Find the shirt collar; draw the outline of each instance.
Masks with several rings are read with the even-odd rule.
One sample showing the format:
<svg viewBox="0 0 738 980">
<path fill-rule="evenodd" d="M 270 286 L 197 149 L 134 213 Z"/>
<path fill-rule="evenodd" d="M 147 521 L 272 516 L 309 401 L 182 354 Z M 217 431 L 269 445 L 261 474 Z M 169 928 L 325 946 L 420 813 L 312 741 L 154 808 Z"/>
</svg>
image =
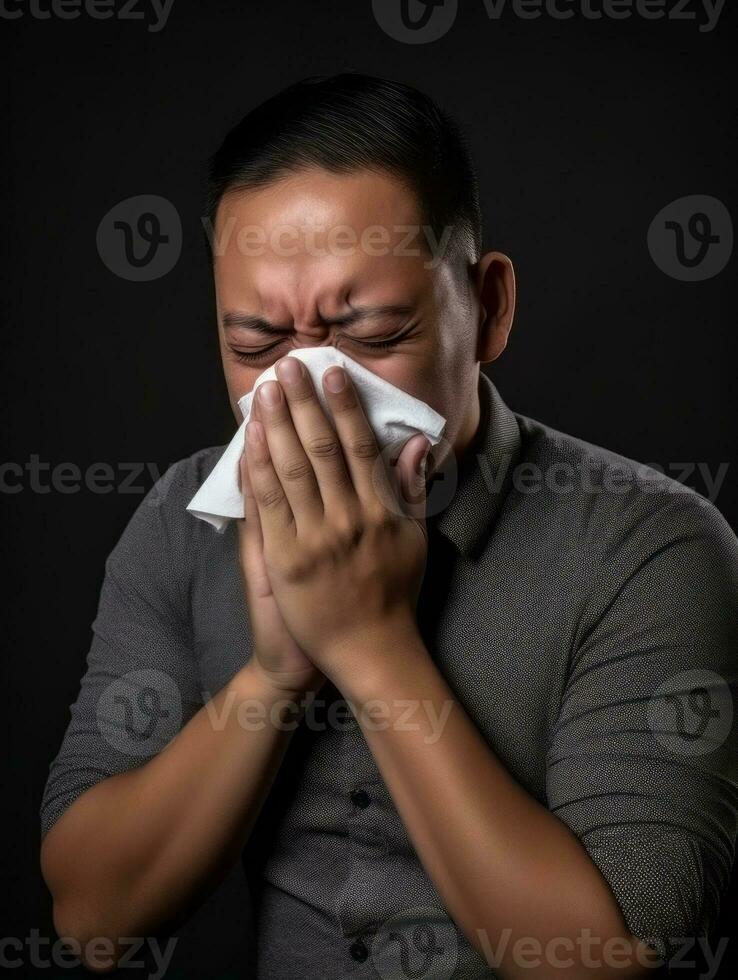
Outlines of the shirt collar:
<svg viewBox="0 0 738 980">
<path fill-rule="evenodd" d="M 502 504 L 510 489 L 513 471 L 521 451 L 521 435 L 516 417 L 504 402 L 490 379 L 480 370 L 479 383 L 480 423 L 472 444 L 459 465 L 456 490 L 450 503 L 439 515 L 430 517 L 427 522 L 447 538 L 464 557 L 474 557 L 489 535 Z"/>
</svg>

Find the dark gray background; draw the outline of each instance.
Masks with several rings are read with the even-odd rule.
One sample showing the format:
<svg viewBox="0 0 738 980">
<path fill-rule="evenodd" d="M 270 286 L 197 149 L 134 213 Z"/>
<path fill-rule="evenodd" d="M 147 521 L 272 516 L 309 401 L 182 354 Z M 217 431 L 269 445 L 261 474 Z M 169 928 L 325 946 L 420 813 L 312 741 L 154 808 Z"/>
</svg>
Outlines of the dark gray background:
<svg viewBox="0 0 738 980">
<path fill-rule="evenodd" d="M 511 408 L 629 457 L 666 466 L 703 463 L 713 473 L 736 456 L 734 262 L 707 282 L 683 282 L 664 273 L 648 254 L 647 230 L 661 208 L 688 195 L 711 195 L 735 213 L 735 131 L 732 98 L 735 10 L 727 9 L 711 34 L 689 21 L 519 19 L 511 13 L 489 21 L 482 0 L 464 0 L 453 28 L 434 44 L 410 45 L 393 40 L 376 24 L 370 0 L 293 2 L 175 0 L 167 25 L 155 34 L 145 20 L 33 18 L 2 19 L 4 140 L 2 173 L 4 344 L 1 399 L 6 462 L 74 463 L 84 472 L 93 462 L 149 464 L 155 472 L 202 447 L 226 442 L 234 429 L 217 356 L 212 289 L 200 225 L 202 165 L 226 130 L 248 109 L 300 76 L 351 68 L 387 75 L 423 87 L 459 119 L 471 142 L 482 185 L 487 247 L 505 250 L 517 265 L 519 311 L 509 349 L 490 372 Z M 26 476 L 22 493 L 1 495 L 7 530 L 6 668 L 4 808 L 6 818 L 3 935 L 26 938 L 34 927 L 51 936 L 49 899 L 38 871 L 38 805 L 49 762 L 57 750 L 82 672 L 106 556 L 151 482 L 151 469 L 132 492 L 35 492 Z M 182 221 L 182 253 L 170 272 L 150 282 L 133 282 L 113 274 L 102 261 L 96 243 L 98 224 L 119 201 L 146 193 L 168 198 Z M 222 891 L 184 932 L 176 967 L 224 977 L 244 938 L 242 895 L 234 878 L 230 898 Z M 716 504 L 738 528 L 738 481 L 731 465 Z M 727 905 L 721 935 L 729 935 L 736 908 L 734 895 Z M 687 482 L 706 492 L 698 475 Z"/>
</svg>

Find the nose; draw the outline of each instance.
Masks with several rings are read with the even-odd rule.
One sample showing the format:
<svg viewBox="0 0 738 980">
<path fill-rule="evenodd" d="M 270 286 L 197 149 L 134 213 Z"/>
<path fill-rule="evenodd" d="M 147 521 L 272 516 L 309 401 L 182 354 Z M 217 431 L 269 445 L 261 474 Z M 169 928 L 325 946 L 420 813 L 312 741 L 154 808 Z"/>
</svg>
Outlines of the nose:
<svg viewBox="0 0 738 980">
<path fill-rule="evenodd" d="M 331 328 L 327 326 L 321 327 L 302 328 L 296 327 L 293 336 L 293 346 L 297 349 L 302 349 L 312 347 L 319 347 L 335 345 L 338 338 L 338 332 L 336 328 Z"/>
</svg>

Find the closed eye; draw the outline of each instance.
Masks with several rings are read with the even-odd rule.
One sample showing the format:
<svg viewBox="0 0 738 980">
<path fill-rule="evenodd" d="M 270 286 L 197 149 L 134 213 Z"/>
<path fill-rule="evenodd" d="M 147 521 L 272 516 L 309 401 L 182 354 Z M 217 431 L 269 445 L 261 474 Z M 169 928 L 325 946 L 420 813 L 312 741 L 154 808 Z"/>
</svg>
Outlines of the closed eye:
<svg viewBox="0 0 738 980">
<path fill-rule="evenodd" d="M 234 348 L 230 349 L 238 361 L 245 362 L 252 362 L 260 360 L 266 356 L 273 350 L 280 346 L 281 341 L 259 350 L 251 352 L 244 351 L 240 351 Z"/>
<path fill-rule="evenodd" d="M 345 335 L 340 339 L 346 339 L 359 344 L 365 348 L 386 349 L 396 346 L 412 336 L 415 324 L 403 333 L 391 338 L 373 341 L 363 340 Z M 281 345 L 282 341 L 277 342 L 257 351 L 241 351 L 231 347 L 233 355 L 241 362 L 250 363 L 261 360 Z"/>
<path fill-rule="evenodd" d="M 414 325 L 405 331 L 397 336 L 381 340 L 372 341 L 366 340 L 359 340 L 358 338 L 348 337 L 352 341 L 367 347 L 382 348 L 386 349 L 395 346 L 407 339 L 412 335 L 414 329 Z"/>
</svg>

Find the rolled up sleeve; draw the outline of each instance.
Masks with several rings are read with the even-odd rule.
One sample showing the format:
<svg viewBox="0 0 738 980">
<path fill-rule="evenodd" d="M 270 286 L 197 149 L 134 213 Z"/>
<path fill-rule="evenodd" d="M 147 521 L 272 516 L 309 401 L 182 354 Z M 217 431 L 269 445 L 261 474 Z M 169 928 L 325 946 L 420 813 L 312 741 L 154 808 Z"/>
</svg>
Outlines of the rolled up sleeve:
<svg viewBox="0 0 738 980">
<path fill-rule="evenodd" d="M 654 947 L 666 961 L 683 945 L 685 937 L 711 936 L 734 861 L 738 813 L 738 740 L 733 716 L 738 680 L 738 540 L 717 509 L 693 493 L 672 494 L 628 514 L 628 523 L 613 532 L 581 613 L 558 718 L 552 730 L 547 756 L 548 807 L 574 831 L 611 888 L 631 933 Z"/>
</svg>

